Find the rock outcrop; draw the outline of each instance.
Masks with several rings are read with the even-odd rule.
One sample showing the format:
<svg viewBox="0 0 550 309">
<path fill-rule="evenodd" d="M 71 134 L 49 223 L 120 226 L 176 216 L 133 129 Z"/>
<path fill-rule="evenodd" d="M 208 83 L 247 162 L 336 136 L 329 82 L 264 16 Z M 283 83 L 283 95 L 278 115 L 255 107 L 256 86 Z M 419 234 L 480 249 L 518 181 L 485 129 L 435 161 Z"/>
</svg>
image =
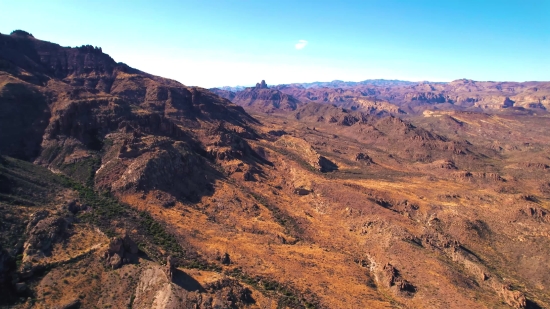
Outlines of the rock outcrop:
<svg viewBox="0 0 550 309">
<path fill-rule="evenodd" d="M 528 206 L 524 207 L 518 211 L 518 218 L 527 218 L 540 222 L 550 222 L 550 216 L 547 211 L 537 206 Z"/>
<path fill-rule="evenodd" d="M 331 172 L 338 170 L 338 166 L 327 158 L 319 155 L 311 145 L 304 140 L 287 135 L 280 137 L 275 144 L 289 149 L 294 152 L 310 165 L 317 170 L 323 173 Z"/>
<path fill-rule="evenodd" d="M 251 298 L 251 291 L 244 287 L 234 280 L 229 278 L 222 278 L 207 283 L 202 286 L 198 285 L 185 289 L 175 283 L 171 283 L 166 276 L 164 271 L 159 267 L 155 266 L 151 266 L 144 270 L 140 277 L 135 293 L 135 298 L 132 303 L 132 308 L 141 309 L 149 308 L 166 309 L 189 308 L 205 309 L 210 308 L 240 308 L 255 301 Z"/>
<path fill-rule="evenodd" d="M 326 173 L 338 170 L 338 166 L 336 164 L 325 157 L 324 156 L 320 156 L 318 161 L 317 163 L 319 167 L 319 171 L 323 173 Z"/>
<path fill-rule="evenodd" d="M 261 83 L 257 83 L 256 85 L 256 89 L 268 89 L 267 84 L 266 85 L 265 80 L 262 80 Z"/>
<path fill-rule="evenodd" d="M 231 262 L 230 256 L 227 252 L 225 253 L 221 256 L 220 262 L 224 265 L 228 265 L 232 263 Z"/>
<path fill-rule="evenodd" d="M 173 282 L 174 272 L 176 268 L 175 264 L 175 260 L 172 256 L 168 256 L 167 258 L 165 267 L 166 275 L 167 276 L 169 281 L 172 282 L 172 280 Z"/>
<path fill-rule="evenodd" d="M 505 301 L 507 304 L 516 309 L 523 309 L 527 307 L 527 301 L 524 294 L 518 291 L 514 290 L 508 285 L 503 285 L 499 293 Z"/>
<path fill-rule="evenodd" d="M 27 227 L 27 239 L 24 245 L 23 254 L 22 267 L 25 268 L 29 265 L 38 261 L 51 253 L 52 244 L 61 240 L 69 224 L 65 218 L 57 215 L 51 214 L 47 211 L 40 211 L 32 215 Z"/>
<path fill-rule="evenodd" d="M 111 238 L 108 247 L 103 256 L 105 261 L 106 266 L 108 266 L 114 269 L 118 268 L 124 264 L 133 263 L 137 262 L 137 258 L 138 248 L 136 243 L 126 234 L 124 237 L 115 237 Z"/>
<path fill-rule="evenodd" d="M 358 153 L 355 157 L 355 161 L 359 161 L 364 163 L 367 165 L 369 165 L 374 164 L 374 163 L 371 157 L 364 153 Z"/>
<path fill-rule="evenodd" d="M 383 279 L 382 280 L 385 286 L 390 288 L 394 287 L 400 292 L 406 293 L 411 295 L 416 292 L 416 287 L 406 280 L 402 278 L 398 270 L 393 266 L 389 262 L 383 266 L 382 271 L 382 275 Z"/>
</svg>

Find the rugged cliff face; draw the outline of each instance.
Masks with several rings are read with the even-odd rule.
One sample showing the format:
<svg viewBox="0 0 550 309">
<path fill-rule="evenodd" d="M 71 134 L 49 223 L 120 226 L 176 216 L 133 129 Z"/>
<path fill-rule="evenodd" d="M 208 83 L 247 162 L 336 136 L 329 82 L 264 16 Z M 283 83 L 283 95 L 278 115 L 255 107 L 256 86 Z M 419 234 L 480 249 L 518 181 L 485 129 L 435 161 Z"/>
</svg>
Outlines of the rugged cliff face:
<svg viewBox="0 0 550 309">
<path fill-rule="evenodd" d="M 105 189 L 124 190 L 160 188 L 172 191 L 175 195 L 192 199 L 208 191 L 210 180 L 205 180 L 208 170 L 206 145 L 210 128 L 216 127 L 222 122 L 235 127 L 239 135 L 251 137 L 255 134 L 249 124 L 256 121 L 241 108 L 203 89 L 187 87 L 174 81 L 150 75 L 116 62 L 99 48 L 88 46 L 68 48 L 36 39 L 29 35 L 15 34 L 10 36 L 0 35 L 0 55 L 4 69 L 0 77 L 1 139 L 1 153 L 35 161 L 52 169 L 65 171 L 83 180 L 90 177 L 90 167 L 94 175 L 98 171 L 97 186 Z M 101 162 L 101 166 L 94 166 L 95 162 Z"/>
</svg>

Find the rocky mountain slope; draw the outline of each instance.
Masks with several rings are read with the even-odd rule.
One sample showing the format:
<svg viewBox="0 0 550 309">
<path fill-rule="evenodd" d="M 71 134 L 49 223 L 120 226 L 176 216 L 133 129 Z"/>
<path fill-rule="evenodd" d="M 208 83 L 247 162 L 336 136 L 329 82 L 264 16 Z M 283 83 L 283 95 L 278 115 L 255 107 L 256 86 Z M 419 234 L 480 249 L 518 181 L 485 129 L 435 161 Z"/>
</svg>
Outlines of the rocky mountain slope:
<svg viewBox="0 0 550 309">
<path fill-rule="evenodd" d="M 375 99 L 368 93 L 345 99 L 389 104 L 379 109 L 338 106 L 338 101 L 327 103 L 298 99 L 264 83 L 235 94 L 247 110 L 206 89 L 187 86 L 128 67 L 94 47 L 69 48 L 36 39 L 24 31 L 0 37 L 0 305 L 16 308 L 461 308 L 541 308 L 550 307 L 550 241 L 549 121 L 545 114 L 499 114 L 432 110 L 421 115 L 394 102 Z"/>
</svg>

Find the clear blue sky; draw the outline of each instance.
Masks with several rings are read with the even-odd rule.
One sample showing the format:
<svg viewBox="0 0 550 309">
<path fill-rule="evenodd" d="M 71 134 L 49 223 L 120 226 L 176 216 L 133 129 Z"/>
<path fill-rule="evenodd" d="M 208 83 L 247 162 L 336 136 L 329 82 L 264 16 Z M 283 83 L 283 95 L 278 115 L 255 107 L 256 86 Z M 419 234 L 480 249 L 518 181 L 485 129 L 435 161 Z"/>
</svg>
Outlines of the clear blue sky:
<svg viewBox="0 0 550 309">
<path fill-rule="evenodd" d="M 327 81 L 336 79 L 356 81 L 373 78 L 444 81 L 462 78 L 503 81 L 550 80 L 550 0 L 494 1 L 490 0 L 460 1 L 443 0 L 423 1 L 388 0 L 370 1 L 231 1 L 227 0 L 177 1 L 50 1 L 0 0 L 0 32 L 5 34 L 15 29 L 22 29 L 32 33 L 37 38 L 69 46 L 88 44 L 100 46 L 115 59 L 147 72 L 175 79 L 185 84 L 207 87 L 230 85 L 251 85 L 264 78 L 270 84 L 298 82 Z"/>
</svg>

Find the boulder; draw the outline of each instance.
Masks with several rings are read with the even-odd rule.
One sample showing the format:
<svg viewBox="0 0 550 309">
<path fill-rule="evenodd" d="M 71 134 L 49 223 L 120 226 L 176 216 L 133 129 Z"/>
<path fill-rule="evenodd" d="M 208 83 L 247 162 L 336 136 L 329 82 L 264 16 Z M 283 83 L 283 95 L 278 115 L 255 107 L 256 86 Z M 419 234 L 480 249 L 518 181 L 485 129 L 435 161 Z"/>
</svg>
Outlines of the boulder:
<svg viewBox="0 0 550 309">
<path fill-rule="evenodd" d="M 110 240 L 109 245 L 107 249 L 104 254 L 105 264 L 115 269 L 125 264 L 138 262 L 137 261 L 138 246 L 126 233 L 124 237 L 112 237 Z"/>
</svg>

